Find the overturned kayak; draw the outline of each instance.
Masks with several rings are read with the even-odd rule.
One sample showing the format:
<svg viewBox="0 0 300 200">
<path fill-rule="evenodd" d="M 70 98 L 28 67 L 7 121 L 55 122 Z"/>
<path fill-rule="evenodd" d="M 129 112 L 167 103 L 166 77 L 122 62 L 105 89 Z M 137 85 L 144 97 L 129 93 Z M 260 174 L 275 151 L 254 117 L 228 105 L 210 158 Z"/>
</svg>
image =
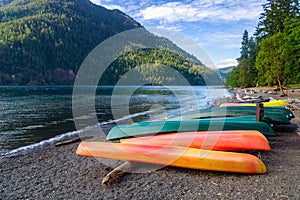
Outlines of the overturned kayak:
<svg viewBox="0 0 300 200">
<path fill-rule="evenodd" d="M 158 133 L 175 132 L 198 131 L 211 131 L 234 130 L 256 130 L 260 132 L 266 136 L 275 136 L 273 129 L 267 124 L 263 122 L 257 122 L 254 120 L 248 121 L 244 120 L 234 120 L 225 118 L 226 119 L 197 119 L 183 120 L 171 121 L 149 122 L 141 122 L 128 125 L 119 125 L 112 128 L 109 132 L 106 138 L 108 140 L 119 139 L 129 137 L 139 136 L 146 135 L 154 135 Z"/>
<path fill-rule="evenodd" d="M 204 122 L 204 121 L 213 122 L 219 122 L 217 121 L 224 122 L 239 122 L 244 121 L 242 122 L 252 121 L 256 121 L 256 117 L 255 115 L 251 115 L 243 116 L 245 115 L 237 116 L 232 116 L 228 115 L 230 116 L 221 117 L 217 117 L 201 118 L 189 118 L 186 116 L 184 116 L 188 118 L 186 118 L 182 117 L 175 120 L 175 121 L 179 120 L 187 120 L 192 119 L 196 120 L 199 119 Z M 264 122 L 268 124 L 269 124 L 272 128 L 275 123 L 276 122 L 267 117 L 263 116 L 261 119 L 261 122 Z M 167 121 L 174 121 L 172 118 Z"/>
<path fill-rule="evenodd" d="M 274 101 L 264 102 L 260 102 L 265 106 L 286 106 L 288 104 L 287 101 L 283 100 L 272 100 Z M 256 103 L 223 103 L 219 106 L 256 106 Z"/>
<path fill-rule="evenodd" d="M 104 158 L 137 162 L 141 162 L 171 166 L 204 170 L 230 172 L 254 174 L 262 174 L 267 172 L 266 167 L 262 161 L 255 156 L 249 154 L 241 153 L 228 152 L 207 150 L 192 148 L 169 146 L 142 145 L 128 144 L 104 142 L 81 142 L 77 149 L 76 154 L 82 156 L 86 156 L 100 158 Z"/>
<path fill-rule="evenodd" d="M 140 137 L 124 139 L 119 140 L 121 143 L 132 144 L 147 145 L 147 144 L 163 146 L 175 146 L 186 147 L 211 150 L 228 151 L 255 150 L 270 150 L 269 142 L 260 132 L 256 131 L 236 130 L 238 131 L 206 131 L 186 132 L 163 134 L 152 136 Z"/>
<path fill-rule="evenodd" d="M 195 119 L 213 118 L 222 117 L 233 117 L 249 115 L 256 115 L 256 107 L 250 106 L 228 106 L 224 107 L 214 107 L 203 109 L 186 112 L 176 116 L 168 118 L 168 120 L 174 120 Z M 290 124 L 290 119 L 294 118 L 295 117 L 293 113 L 288 109 L 283 107 L 265 107 L 264 110 L 264 117 L 267 118 L 271 119 L 275 124 Z"/>
</svg>

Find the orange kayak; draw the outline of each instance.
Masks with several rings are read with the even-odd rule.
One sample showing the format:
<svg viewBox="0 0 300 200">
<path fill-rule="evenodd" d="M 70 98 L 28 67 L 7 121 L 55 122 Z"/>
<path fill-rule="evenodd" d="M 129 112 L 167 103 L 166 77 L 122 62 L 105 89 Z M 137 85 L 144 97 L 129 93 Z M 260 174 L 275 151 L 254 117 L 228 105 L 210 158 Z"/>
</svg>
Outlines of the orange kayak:
<svg viewBox="0 0 300 200">
<path fill-rule="evenodd" d="M 195 169 L 206 170 L 230 172 L 254 174 L 259 174 L 266 173 L 266 167 L 262 161 L 253 155 L 242 153 L 229 152 L 205 150 L 200 149 L 170 146 L 140 145 L 119 143 L 99 142 L 81 142 L 78 147 L 76 153 L 77 155 L 101 158 L 105 158 L 138 162 L 142 162 L 156 164 L 165 165 Z"/>
<path fill-rule="evenodd" d="M 177 146 L 194 148 L 212 150 L 229 151 L 252 150 L 270 150 L 269 142 L 264 135 L 257 131 L 245 131 L 241 130 L 239 131 L 208 131 L 186 132 L 162 134 L 152 136 L 131 138 L 127 139 L 121 139 L 120 141 L 121 143 L 134 144 L 146 145 L 148 144 L 152 145 L 167 146 Z"/>
</svg>

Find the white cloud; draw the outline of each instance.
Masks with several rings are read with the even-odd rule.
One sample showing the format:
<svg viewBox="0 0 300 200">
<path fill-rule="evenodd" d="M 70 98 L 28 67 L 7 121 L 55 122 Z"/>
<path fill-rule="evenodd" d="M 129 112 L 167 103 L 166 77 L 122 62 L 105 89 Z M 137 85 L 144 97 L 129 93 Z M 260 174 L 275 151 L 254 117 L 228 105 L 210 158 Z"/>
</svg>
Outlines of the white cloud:
<svg viewBox="0 0 300 200">
<path fill-rule="evenodd" d="M 126 9 L 124 7 L 114 4 L 111 4 L 107 5 L 101 5 L 108 9 L 113 10 L 113 9 L 117 9 L 123 12 L 126 12 Z"/>
<path fill-rule="evenodd" d="M 216 63 L 229 58 L 238 57 L 241 45 L 241 38 L 244 30 L 247 29 L 249 33 L 253 32 L 259 19 L 259 15 L 263 12 L 261 5 L 267 2 L 264 0 L 179 0 L 144 0 L 140 1 L 136 0 L 90 0 L 109 9 L 118 9 L 129 15 L 139 22 L 147 28 L 154 27 L 167 29 L 172 31 L 184 33 L 195 40 L 204 47 Z"/>
<path fill-rule="evenodd" d="M 92 2 L 97 5 L 101 5 L 101 0 L 89 0 Z"/>
<path fill-rule="evenodd" d="M 101 5 L 109 9 L 119 9 L 135 18 L 140 22 L 156 20 L 166 24 L 177 22 L 218 21 L 228 21 L 251 20 L 257 20 L 259 15 L 262 11 L 262 0 L 249 0 L 246 2 L 243 0 L 188 0 L 169 2 L 165 0 L 156 1 L 152 0 L 145 0 L 141 1 L 131 0 L 90 0 L 99 5 Z"/>
<path fill-rule="evenodd" d="M 89 0 L 92 2 L 97 5 L 100 5 L 108 9 L 112 9 L 110 10 L 116 9 L 120 10 L 124 12 L 127 10 L 123 7 L 119 5 L 115 4 L 113 4 L 109 3 L 113 1 L 111 0 Z"/>
<path fill-rule="evenodd" d="M 226 21 L 252 20 L 256 20 L 261 12 L 261 2 L 257 0 L 251 0 L 246 3 L 246 2 L 239 0 L 212 0 L 206 0 L 202 1 L 197 0 L 188 3 L 180 2 L 172 2 L 166 3 L 159 5 L 155 5 L 149 6 L 141 10 L 138 15 L 144 20 L 162 20 L 166 22 L 170 23 L 178 21 L 193 22 L 200 21 L 217 21 L 221 20 Z"/>
<path fill-rule="evenodd" d="M 237 60 L 232 58 L 229 58 L 220 62 L 215 66 L 218 68 L 223 68 L 232 66 L 236 66 L 238 65 L 238 61 Z"/>
</svg>

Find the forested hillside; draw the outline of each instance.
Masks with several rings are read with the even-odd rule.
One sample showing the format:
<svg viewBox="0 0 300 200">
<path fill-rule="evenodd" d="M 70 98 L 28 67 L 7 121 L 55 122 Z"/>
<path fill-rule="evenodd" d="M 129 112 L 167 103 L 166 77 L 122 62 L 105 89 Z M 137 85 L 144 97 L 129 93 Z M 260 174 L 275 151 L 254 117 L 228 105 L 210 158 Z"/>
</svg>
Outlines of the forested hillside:
<svg viewBox="0 0 300 200">
<path fill-rule="evenodd" d="M 144 82 L 159 84 L 177 85 L 180 81 L 176 79 L 176 74 L 172 73 L 171 74 L 169 70 L 165 70 L 162 65 L 173 68 L 178 72 L 192 85 L 220 85 L 222 82 L 220 78 L 216 72 L 202 65 L 201 62 L 191 59 L 191 57 L 186 57 L 178 52 L 170 51 L 162 49 L 146 49 L 142 50 L 139 50 L 128 53 L 113 62 L 110 66 L 106 72 L 106 75 L 102 76 L 101 82 L 110 85 L 115 85 L 121 77 L 126 79 L 126 77 L 122 77 L 122 73 L 123 75 L 134 67 L 139 74 L 138 78 L 143 79 L 141 80 L 130 81 L 134 83 L 139 81 Z"/>
<path fill-rule="evenodd" d="M 57 80 L 59 84 L 65 84 L 70 83 L 74 76 L 84 57 L 98 44 L 106 38 L 120 32 L 141 26 L 129 17 L 117 10 L 110 11 L 102 7 L 94 5 L 87 0 L 14 0 L 13 2 L 0 8 L 0 71 L 2 71 L 2 84 L 9 84 L 9 82 L 20 84 L 53 84 Z M 13 79 L 8 79 L 11 75 Z"/>
<path fill-rule="evenodd" d="M 84 59 L 92 49 L 107 38 L 123 31 L 142 27 L 139 23 L 135 21 L 130 17 L 118 10 L 108 10 L 100 6 L 94 5 L 88 0 L 14 0 L 10 3 L 5 5 L 0 8 L 0 85 L 59 85 L 72 84 L 76 76 L 77 71 Z M 176 50 L 179 55 L 174 55 L 170 52 L 165 52 L 158 57 L 154 53 L 154 51 L 135 52 L 136 55 L 133 63 L 141 63 L 153 61 L 164 64 L 171 64 L 173 68 L 178 68 L 181 73 L 185 75 L 192 84 L 200 85 L 204 84 L 203 80 L 201 76 L 210 77 L 212 76 L 217 77 L 210 69 L 204 67 L 200 61 L 177 47 L 170 41 L 164 38 L 157 37 L 150 33 L 146 35 L 149 39 L 162 44 Z M 129 54 L 114 61 L 112 74 L 109 79 L 104 79 L 102 84 L 111 84 L 116 82 L 119 77 L 133 66 L 128 66 Z"/>
</svg>

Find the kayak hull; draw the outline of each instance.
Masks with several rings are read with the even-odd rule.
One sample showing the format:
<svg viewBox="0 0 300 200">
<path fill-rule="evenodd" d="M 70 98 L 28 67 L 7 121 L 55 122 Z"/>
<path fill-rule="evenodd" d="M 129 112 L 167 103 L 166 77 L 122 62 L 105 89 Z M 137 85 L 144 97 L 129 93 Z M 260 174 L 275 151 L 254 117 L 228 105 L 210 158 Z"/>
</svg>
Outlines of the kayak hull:
<svg viewBox="0 0 300 200">
<path fill-rule="evenodd" d="M 191 148 L 168 146 L 164 147 L 160 146 L 138 145 L 103 142 L 81 142 L 77 149 L 76 154 L 82 156 L 86 156 L 100 158 L 104 158 L 129 161 L 150 163 L 163 165 L 205 170 L 219 171 L 254 174 L 262 174 L 267 172 L 266 167 L 262 161 L 256 157 L 250 154 L 229 152 L 217 151 L 213 151 Z"/>
<path fill-rule="evenodd" d="M 178 132 L 195 131 L 211 131 L 234 130 L 256 130 L 260 132 L 266 136 L 275 136 L 275 134 L 271 127 L 267 124 L 263 122 L 249 121 L 228 121 L 224 120 L 218 121 L 214 121 L 198 119 L 194 119 L 190 120 L 174 121 L 150 122 L 141 122 L 128 125 L 121 125 L 113 127 L 109 132 L 106 138 L 108 140 L 119 139 L 129 137 L 139 136 L 146 135 L 154 135 L 158 133 Z"/>
<path fill-rule="evenodd" d="M 186 112 L 181 114 L 177 116 L 172 117 L 167 120 L 174 120 L 195 119 L 211 118 L 218 117 L 232 117 L 250 115 L 255 116 L 256 114 L 256 108 L 252 106 L 229 106 L 225 107 L 215 107 L 198 110 Z M 264 110 L 264 117 L 269 118 L 276 124 L 290 124 L 290 119 L 294 118 L 295 116 L 290 110 L 283 107 L 265 107 Z"/>
<path fill-rule="evenodd" d="M 196 132 L 183 132 L 177 133 L 161 134 L 153 136 L 122 139 L 120 141 L 121 143 L 132 144 L 147 145 L 147 144 L 163 146 L 176 146 L 203 149 L 209 150 L 230 151 L 255 150 L 270 150 L 269 142 L 260 132 L 256 131 L 198 131 Z"/>
</svg>

